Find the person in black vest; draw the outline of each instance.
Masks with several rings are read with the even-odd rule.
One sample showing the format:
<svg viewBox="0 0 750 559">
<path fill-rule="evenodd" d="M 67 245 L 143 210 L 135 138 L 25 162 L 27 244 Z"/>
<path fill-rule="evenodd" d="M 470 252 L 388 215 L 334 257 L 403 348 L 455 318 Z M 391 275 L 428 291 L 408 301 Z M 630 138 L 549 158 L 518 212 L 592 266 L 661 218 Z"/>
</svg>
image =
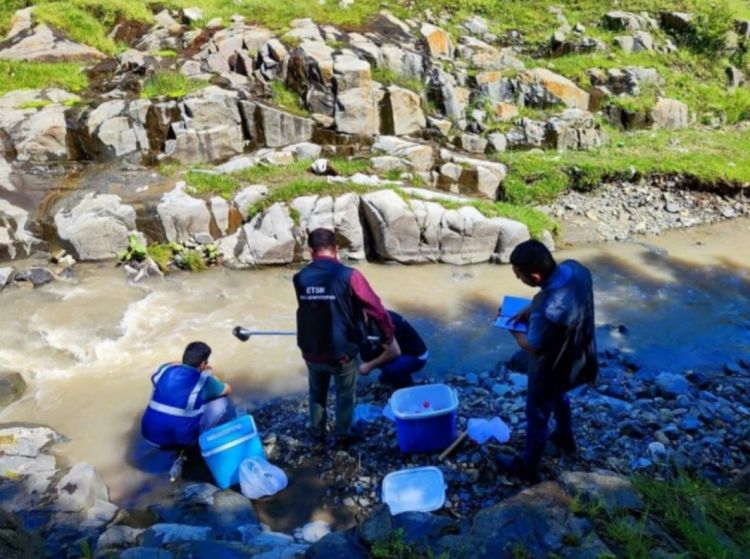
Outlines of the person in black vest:
<svg viewBox="0 0 750 559">
<path fill-rule="evenodd" d="M 427 346 L 416 330 L 399 314 L 389 309 L 388 313 L 394 325 L 395 335 L 401 354 L 395 357 L 389 354 L 387 346 L 383 345 L 381 335 L 373 321 L 370 322 L 372 326 L 369 333 L 377 337 L 377 341 L 371 341 L 370 335 L 361 352 L 361 357 L 364 362 L 359 367 L 360 374 L 367 375 L 374 369 L 380 368 L 381 372 L 378 381 L 398 389 L 413 385 L 412 374 L 422 370 L 426 364 L 428 356 Z"/>
<path fill-rule="evenodd" d="M 529 306 L 514 317 L 515 321 L 528 323 L 528 333 L 510 331 L 517 343 L 529 356 L 526 413 L 527 422 L 525 451 L 522 456 L 499 456 L 498 460 L 501 467 L 529 481 L 538 480 L 538 469 L 548 437 L 548 423 L 551 416 L 555 416 L 555 429 L 548 438 L 563 452 L 575 452 L 576 448 L 572 425 L 572 414 L 567 392 L 573 388 L 587 382 L 594 382 L 598 372 L 598 365 L 595 334 L 594 305 L 592 277 L 588 269 L 575 260 L 566 260 L 558 265 L 544 243 L 531 239 L 518 245 L 511 254 L 510 260 L 515 274 L 525 285 L 541 288 Z"/>
<path fill-rule="evenodd" d="M 293 282 L 298 303 L 297 317 L 297 342 L 308 369 L 311 435 L 318 443 L 325 440 L 327 394 L 332 376 L 336 390 L 336 438 L 338 443 L 346 445 L 354 440 L 351 429 L 354 406 L 359 352 L 365 337 L 365 316 L 376 322 L 383 335 L 383 342 L 389 355 L 398 356 L 400 351 L 394 336 L 394 328 L 390 317 L 362 273 L 339 262 L 335 233 L 320 227 L 309 233 L 308 244 L 313 261 L 294 276 Z"/>
</svg>

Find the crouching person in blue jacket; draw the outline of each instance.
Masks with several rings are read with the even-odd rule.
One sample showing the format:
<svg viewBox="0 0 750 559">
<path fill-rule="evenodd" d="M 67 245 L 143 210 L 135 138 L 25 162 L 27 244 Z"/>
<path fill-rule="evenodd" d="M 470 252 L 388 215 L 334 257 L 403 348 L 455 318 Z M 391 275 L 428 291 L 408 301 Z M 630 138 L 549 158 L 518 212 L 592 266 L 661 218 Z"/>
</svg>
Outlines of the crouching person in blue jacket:
<svg viewBox="0 0 750 559">
<path fill-rule="evenodd" d="M 153 391 L 147 408 L 142 418 L 141 431 L 145 440 L 153 445 L 164 448 L 187 447 L 197 444 L 200 433 L 218 424 L 227 415 L 229 404 L 227 396 L 232 392 L 231 386 L 218 380 L 212 373 L 209 363 L 212 348 L 200 341 L 190 343 L 185 349 L 181 363 L 168 363 L 160 366 L 152 376 Z"/>
</svg>

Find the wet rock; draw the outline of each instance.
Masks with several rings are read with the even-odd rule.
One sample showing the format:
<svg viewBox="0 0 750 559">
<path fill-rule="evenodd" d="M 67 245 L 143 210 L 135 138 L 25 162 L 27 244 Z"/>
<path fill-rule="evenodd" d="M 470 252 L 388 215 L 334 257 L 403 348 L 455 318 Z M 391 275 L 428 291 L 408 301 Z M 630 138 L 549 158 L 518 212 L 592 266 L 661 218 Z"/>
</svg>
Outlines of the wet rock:
<svg viewBox="0 0 750 559">
<path fill-rule="evenodd" d="M 29 281 L 35 288 L 51 282 L 55 279 L 52 271 L 46 268 L 40 267 L 31 267 L 29 269 L 16 273 L 14 277 L 14 281 L 21 282 Z"/>
<path fill-rule="evenodd" d="M 211 537 L 212 533 L 212 529 L 207 526 L 199 526 L 165 523 L 160 523 L 152 526 L 143 532 L 140 538 L 142 546 L 153 547 L 174 543 L 196 541 L 202 541 Z"/>
<path fill-rule="evenodd" d="M 368 545 L 372 546 L 386 541 L 391 537 L 393 529 L 393 519 L 387 505 L 379 504 L 373 511 L 358 527 L 358 531 L 360 536 Z"/>
<path fill-rule="evenodd" d="M 0 267 L 0 292 L 8 283 L 12 277 L 14 272 L 14 268 L 10 267 Z"/>
<path fill-rule="evenodd" d="M 309 523 L 302 527 L 301 532 L 302 539 L 306 542 L 310 543 L 314 543 L 320 540 L 326 536 L 331 532 L 331 527 L 326 521 L 318 520 Z"/>
<path fill-rule="evenodd" d="M 369 556 L 366 550 L 344 534 L 340 532 L 333 532 L 310 547 L 305 555 L 306 559 L 365 559 Z"/>
<path fill-rule="evenodd" d="M 108 502 L 108 488 L 91 465 L 84 463 L 74 464 L 71 469 L 56 485 L 57 498 L 54 506 L 57 511 L 64 512 L 81 512 L 94 507 L 97 501 Z"/>
<path fill-rule="evenodd" d="M 658 374 L 655 380 L 656 388 L 663 397 L 673 399 L 679 396 L 684 395 L 689 393 L 689 383 L 683 376 L 665 372 Z"/>
<path fill-rule="evenodd" d="M 26 383 L 20 373 L 14 372 L 2 372 L 0 375 L 0 409 L 4 408 L 21 397 L 25 391 L 26 387 Z"/>
<path fill-rule="evenodd" d="M 90 62 L 107 58 L 104 54 L 92 47 L 74 42 L 68 39 L 61 33 L 43 24 L 39 24 L 32 28 L 18 30 L 5 41 L 0 43 L 0 59 L 42 62 Z"/>
<path fill-rule="evenodd" d="M 136 213 L 132 206 L 123 204 L 118 195 L 88 193 L 75 205 L 69 208 L 62 207 L 55 215 L 54 220 L 59 238 L 71 243 L 79 260 L 101 260 L 115 257 L 117 253 L 128 246 L 128 237 L 136 228 Z"/>
<path fill-rule="evenodd" d="M 42 559 L 46 557 L 43 540 L 37 535 L 25 531 L 17 518 L 9 512 L 0 509 L 0 555 L 5 559 Z"/>
</svg>

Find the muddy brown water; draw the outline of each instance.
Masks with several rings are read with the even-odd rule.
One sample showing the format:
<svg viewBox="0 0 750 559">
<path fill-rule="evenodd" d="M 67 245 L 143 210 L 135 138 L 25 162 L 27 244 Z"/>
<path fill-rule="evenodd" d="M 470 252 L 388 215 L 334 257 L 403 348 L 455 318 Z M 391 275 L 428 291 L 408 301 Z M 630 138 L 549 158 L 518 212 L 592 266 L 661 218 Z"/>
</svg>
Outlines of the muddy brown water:
<svg viewBox="0 0 750 559">
<path fill-rule="evenodd" d="M 0 413 L 0 422 L 21 421 L 49 424 L 71 439 L 55 449 L 66 460 L 91 462 L 109 484 L 112 500 L 124 506 L 142 502 L 165 488 L 165 459 L 138 450 L 139 419 L 150 393 L 149 375 L 158 364 L 178 358 L 187 343 L 200 338 L 212 346 L 214 372 L 234 386 L 238 398 L 257 400 L 276 395 L 305 395 L 306 373 L 293 336 L 255 337 L 243 344 L 230 335 L 235 324 L 258 330 L 294 330 L 295 301 L 291 285 L 292 267 L 244 271 L 216 269 L 200 274 L 173 274 L 163 280 L 135 286 L 127 284 L 121 271 L 109 263 L 76 266 L 76 278 L 35 289 L 5 289 L 0 295 L 0 368 L 21 372 L 30 384 L 26 396 Z M 738 220 L 633 242 L 590 246 L 558 252 L 558 259 L 574 257 L 591 266 L 595 279 L 600 346 L 612 344 L 632 353 L 643 366 L 660 370 L 715 369 L 750 352 L 750 220 Z M 404 313 L 424 336 L 432 356 L 425 373 L 439 378 L 447 374 L 487 371 L 511 355 L 515 348 L 508 334 L 489 325 L 503 294 L 530 295 L 533 291 L 519 283 L 508 266 L 479 265 L 470 267 L 360 264 L 361 268 L 387 306 Z M 286 531 L 316 517 L 338 523 L 336 518 L 314 506 L 314 476 L 297 471 L 308 502 L 292 522 L 269 506 L 269 522 Z M 626 325 L 627 333 L 613 338 L 607 325 Z M 283 502 L 295 503 L 294 487 Z M 259 425 L 260 432 L 273 430 L 273 426 Z"/>
</svg>

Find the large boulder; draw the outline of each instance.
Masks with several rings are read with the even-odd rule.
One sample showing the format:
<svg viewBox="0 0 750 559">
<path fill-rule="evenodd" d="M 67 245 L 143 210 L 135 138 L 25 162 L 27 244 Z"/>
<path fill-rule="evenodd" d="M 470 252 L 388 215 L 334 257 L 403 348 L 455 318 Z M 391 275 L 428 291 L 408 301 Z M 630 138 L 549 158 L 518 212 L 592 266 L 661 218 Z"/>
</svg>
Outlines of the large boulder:
<svg viewBox="0 0 750 559">
<path fill-rule="evenodd" d="M 390 190 L 382 190 L 366 194 L 362 197 L 364 214 L 372 239 L 374 252 L 383 260 L 392 260 L 402 263 L 436 262 L 439 255 L 436 247 L 431 247 L 421 241 L 421 225 L 408 203 L 396 193 Z"/>
<path fill-rule="evenodd" d="M 131 153 L 149 150 L 149 144 L 146 128 L 147 115 L 151 104 L 146 100 L 125 101 L 120 99 L 105 102 L 85 113 L 83 117 L 89 142 L 89 150 L 91 155 L 98 159 L 111 159 L 121 157 Z"/>
<path fill-rule="evenodd" d="M 344 257 L 361 260 L 365 258 L 365 251 L 364 232 L 360 218 L 359 211 L 360 201 L 359 196 L 353 193 L 348 193 L 334 199 L 330 196 L 306 196 L 297 198 L 290 203 L 291 207 L 298 211 L 300 218 L 300 226 L 303 230 L 308 232 L 320 227 L 332 230 L 336 233 L 340 251 Z M 306 258 L 308 253 L 304 250 L 301 255 Z"/>
<path fill-rule="evenodd" d="M 472 206 L 466 206 L 456 210 L 446 210 L 441 219 L 440 242 L 440 261 L 455 265 L 460 265 L 487 262 L 495 252 L 502 223 L 488 219 Z"/>
<path fill-rule="evenodd" d="M 385 134 L 402 135 L 419 133 L 426 125 L 425 117 L 421 107 L 421 98 L 417 93 L 391 84 L 386 89 L 386 95 L 383 101 L 383 109 L 381 113 L 381 132 Z"/>
<path fill-rule="evenodd" d="M 17 90 L 0 97 L 0 135 L 4 134 L 17 160 L 44 163 L 74 159 L 76 154 L 72 149 L 65 115 L 66 109 L 64 103 L 78 99 L 78 97 L 58 89 L 49 89 L 45 90 Z"/>
<path fill-rule="evenodd" d="M 189 243 L 199 239 L 211 237 L 210 230 L 211 215 L 205 202 L 201 199 L 192 197 L 183 191 L 183 185 L 178 185 L 175 189 L 163 195 L 161 201 L 157 206 L 157 211 L 163 226 L 167 240 L 182 243 Z"/>
<path fill-rule="evenodd" d="M 0 260 L 7 259 L 13 259 L 22 254 L 28 256 L 33 248 L 41 243 L 27 228 L 30 223 L 30 217 L 29 212 L 12 204 L 6 200 L 0 198 Z"/>
<path fill-rule="evenodd" d="M 432 145 L 424 144 L 392 136 L 384 136 L 377 137 L 372 147 L 374 150 L 383 152 L 390 156 L 401 158 L 407 162 L 415 171 L 422 172 L 426 172 L 431 170 L 434 164 L 435 156 Z"/>
<path fill-rule="evenodd" d="M 568 79 L 544 68 L 535 68 L 522 72 L 519 77 L 527 104 L 534 106 L 545 106 L 562 103 L 571 108 L 576 108 L 587 111 L 589 103 L 589 94 L 580 88 Z"/>
<path fill-rule="evenodd" d="M 334 55 L 334 62 L 333 67 L 336 90 L 339 94 L 347 89 L 362 88 L 366 88 L 370 86 L 372 80 L 370 64 L 365 60 L 351 54 Z"/>
<path fill-rule="evenodd" d="M 665 129 L 676 129 L 688 127 L 688 108 L 686 104 L 676 100 L 664 98 L 659 98 L 655 107 L 653 108 L 651 113 L 654 124 Z"/>
<path fill-rule="evenodd" d="M 596 148 L 603 144 L 604 138 L 591 113 L 577 109 L 568 109 L 561 114 L 550 119 L 546 125 L 545 144 L 558 150 L 584 150 Z"/>
<path fill-rule="evenodd" d="M 16 32 L 5 41 L 0 43 L 0 59 L 39 62 L 91 62 L 103 59 L 107 56 L 92 47 L 74 42 L 68 39 L 61 33 L 43 24 Z"/>
<path fill-rule="evenodd" d="M 255 217 L 243 227 L 240 233 L 237 259 L 240 264 L 246 266 L 281 264 L 288 264 L 293 262 L 295 258 L 295 241 L 292 231 L 294 224 L 286 207 L 277 203 Z"/>
<path fill-rule="evenodd" d="M 122 203 L 118 195 L 110 194 L 100 194 L 88 193 L 74 206 L 60 209 L 53 217 L 59 238 L 70 243 L 73 247 L 79 260 L 101 260 L 115 257 L 117 253 L 128 246 L 128 236 L 136 230 L 136 213 L 133 207 Z"/>
<path fill-rule="evenodd" d="M 365 136 L 372 136 L 378 134 L 380 130 L 380 115 L 379 106 L 384 94 L 381 88 L 371 85 L 366 87 L 349 89 L 338 94 L 336 98 L 335 117 L 336 129 L 340 132 Z"/>
<path fill-rule="evenodd" d="M 613 554 L 597 536 L 590 523 L 580 521 L 570 509 L 570 499 L 556 482 L 545 482 L 525 490 L 512 497 L 481 511 L 475 516 L 469 536 L 464 542 L 476 559 L 510 559 L 515 557 L 515 546 L 521 546 L 530 557 L 546 557 L 554 555 L 569 557 L 596 557 Z M 576 542 L 574 547 L 567 548 L 571 541 Z"/>
<path fill-rule="evenodd" d="M 495 201 L 499 196 L 501 184 L 507 173 L 507 169 L 504 164 L 497 162 L 463 156 L 443 148 L 440 153 L 442 160 L 456 165 L 459 172 L 457 180 L 463 189 L 474 194 L 478 194 Z"/>
<path fill-rule="evenodd" d="M 165 143 L 165 154 L 186 163 L 194 163 L 220 161 L 242 153 L 244 148 L 244 137 L 242 127 L 242 120 L 237 101 L 237 93 L 225 90 L 215 86 L 210 86 L 186 98 L 182 103 L 181 120 L 171 123 L 170 135 Z"/>
<path fill-rule="evenodd" d="M 471 90 L 465 87 L 458 85 L 454 76 L 438 67 L 433 65 L 430 70 L 427 81 L 427 89 L 428 95 L 435 103 L 438 108 L 446 117 L 456 119 L 461 119 L 465 117 L 465 113 L 470 99 Z"/>
<path fill-rule="evenodd" d="M 420 33 L 424 39 L 429 55 L 434 58 L 445 58 L 449 59 L 453 58 L 454 52 L 454 46 L 448 32 L 429 23 L 423 23 L 420 29 Z"/>
<path fill-rule="evenodd" d="M 268 147 L 280 147 L 292 144 L 310 141 L 313 135 L 313 123 L 311 119 L 291 114 L 281 110 L 259 103 L 247 101 L 241 101 L 240 106 L 251 138 Z"/>
<path fill-rule="evenodd" d="M 0 491 L 0 509 L 12 512 L 25 512 L 36 509 L 49 500 L 48 490 L 57 471 L 57 465 L 54 456 L 45 452 L 49 446 L 64 440 L 61 435 L 48 427 L 31 425 L 8 425 L 0 427 L 0 470 L 5 478 Z"/>
<path fill-rule="evenodd" d="M 642 510 L 643 502 L 638 492 L 629 479 L 610 471 L 598 471 L 596 472 L 564 472 L 560 477 L 560 482 L 567 493 L 582 500 L 586 503 L 595 503 L 602 506 L 608 514 L 613 515 L 636 510 Z"/>
<path fill-rule="evenodd" d="M 26 384 L 21 374 L 16 372 L 2 372 L 0 375 L 0 409 L 8 405 L 22 396 L 26 388 Z M 0 291 L 4 285 L 4 269 L 0 268 Z M 12 271 L 12 267 L 7 269 Z"/>
</svg>

